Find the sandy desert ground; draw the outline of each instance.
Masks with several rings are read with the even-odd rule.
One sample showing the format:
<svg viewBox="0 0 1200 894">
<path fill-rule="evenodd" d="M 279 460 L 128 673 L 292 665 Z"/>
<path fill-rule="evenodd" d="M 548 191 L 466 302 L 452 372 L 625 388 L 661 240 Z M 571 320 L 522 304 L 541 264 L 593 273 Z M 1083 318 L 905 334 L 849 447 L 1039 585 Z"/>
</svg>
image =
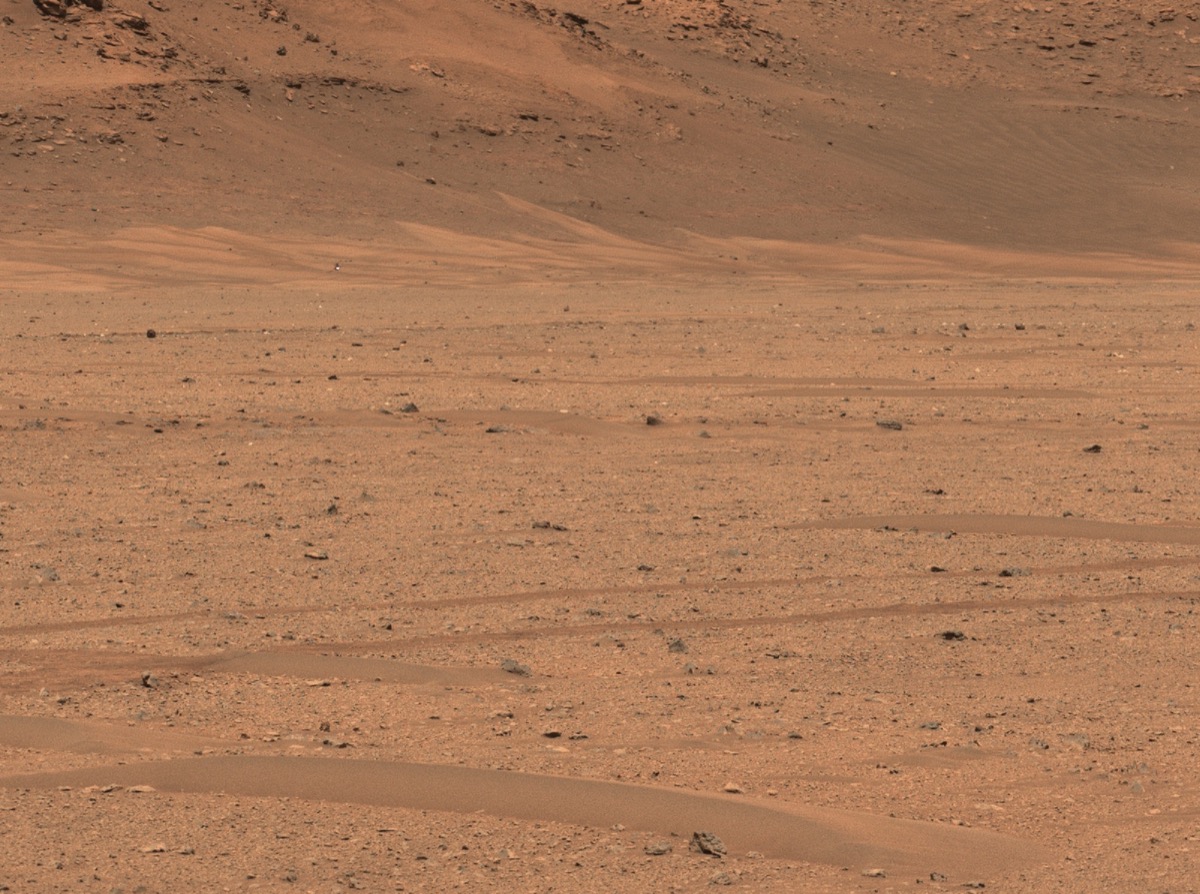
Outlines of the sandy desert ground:
<svg viewBox="0 0 1200 894">
<path fill-rule="evenodd" d="M 0 891 L 1068 891 L 1200 891 L 1200 412 L 1200 13 L 1186 4 L 972 0 L 579 0 L 564 10 L 522 1 L 0 2 Z"/>
</svg>

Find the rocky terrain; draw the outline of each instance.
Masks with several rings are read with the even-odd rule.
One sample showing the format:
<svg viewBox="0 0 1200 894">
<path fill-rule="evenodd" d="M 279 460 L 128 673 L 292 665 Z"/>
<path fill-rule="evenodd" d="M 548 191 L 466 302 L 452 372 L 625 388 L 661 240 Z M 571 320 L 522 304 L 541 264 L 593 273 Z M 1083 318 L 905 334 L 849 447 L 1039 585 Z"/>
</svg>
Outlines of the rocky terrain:
<svg viewBox="0 0 1200 894">
<path fill-rule="evenodd" d="M 1200 538 L 1197 441 L 1200 28 L 1194 8 L 1141 3 L 580 0 L 565 8 L 525 2 L 232 2 L 0 0 L 0 766 L 0 891 L 712 891 L 1196 890 Z"/>
</svg>

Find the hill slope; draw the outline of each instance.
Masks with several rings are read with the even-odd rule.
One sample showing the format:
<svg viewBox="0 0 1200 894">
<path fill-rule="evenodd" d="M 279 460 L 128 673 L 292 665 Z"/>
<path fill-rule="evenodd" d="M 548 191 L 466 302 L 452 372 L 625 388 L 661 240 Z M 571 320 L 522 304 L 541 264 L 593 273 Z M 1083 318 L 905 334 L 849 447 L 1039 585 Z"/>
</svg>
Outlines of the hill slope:
<svg viewBox="0 0 1200 894">
<path fill-rule="evenodd" d="M 131 226 L 222 227 L 236 232 L 412 244 L 410 224 L 452 235 L 594 245 L 616 238 L 697 252 L 713 260 L 746 253 L 749 239 L 757 257 L 804 264 L 779 244 L 880 246 L 882 240 L 954 243 L 1033 265 L 1029 253 L 1107 253 L 1193 264 L 1200 223 L 1200 26 L 1195 15 L 1107 0 L 1082 7 L 935 0 L 886 6 L 860 0 L 790 4 L 739 0 L 578 0 L 566 11 L 524 2 L 333 2 L 173 4 L 5 0 L 0 39 L 0 146 L 6 243 L 30 248 L 36 232 L 109 233 Z"/>
</svg>

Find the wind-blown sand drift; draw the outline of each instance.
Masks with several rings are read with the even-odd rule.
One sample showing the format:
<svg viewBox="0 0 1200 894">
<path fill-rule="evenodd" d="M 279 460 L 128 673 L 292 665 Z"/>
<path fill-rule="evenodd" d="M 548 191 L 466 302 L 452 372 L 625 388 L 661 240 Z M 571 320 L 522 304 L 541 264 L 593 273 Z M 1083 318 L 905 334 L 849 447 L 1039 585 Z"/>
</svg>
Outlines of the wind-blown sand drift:
<svg viewBox="0 0 1200 894">
<path fill-rule="evenodd" d="M 816 520 L 804 523 L 799 527 L 838 529 L 868 529 L 885 527 L 926 531 L 952 531 L 967 534 L 994 534 L 1025 537 L 1107 540 L 1140 543 L 1200 545 L 1200 525 L 1135 524 L 1075 518 L 962 514 L 958 515 L 916 515 L 872 516 Z"/>
<path fill-rule="evenodd" d="M 1036 862 L 1044 854 L 1030 843 L 970 829 L 936 827 L 932 824 L 872 817 L 827 809 L 815 810 L 793 806 L 786 811 L 726 798 L 638 786 L 430 764 L 286 757 L 232 756 L 158 762 L 2 778 L 0 786 L 23 788 L 102 785 L 147 785 L 168 792 L 211 792 L 264 797 L 293 797 L 424 810 L 447 810 L 602 827 L 620 824 L 635 829 L 687 837 L 695 830 L 713 831 L 735 852 L 757 851 L 772 857 L 927 876 L 931 871 L 973 878 Z"/>
</svg>

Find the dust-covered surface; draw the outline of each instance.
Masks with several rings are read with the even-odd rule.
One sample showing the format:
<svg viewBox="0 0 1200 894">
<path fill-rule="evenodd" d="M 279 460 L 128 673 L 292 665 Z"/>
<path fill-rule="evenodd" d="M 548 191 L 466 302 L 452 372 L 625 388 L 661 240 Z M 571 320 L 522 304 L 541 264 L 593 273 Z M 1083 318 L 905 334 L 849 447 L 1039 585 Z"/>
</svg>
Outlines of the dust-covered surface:
<svg viewBox="0 0 1200 894">
<path fill-rule="evenodd" d="M 566 10 L 525 3 L 84 3 L 2 0 L 0 41 L 0 888 L 13 891 L 344 890 L 1163 890 L 1195 890 L 1200 497 L 1197 492 L 1198 31 L 1194 11 L 1138 4 L 581 2 Z"/>
</svg>

